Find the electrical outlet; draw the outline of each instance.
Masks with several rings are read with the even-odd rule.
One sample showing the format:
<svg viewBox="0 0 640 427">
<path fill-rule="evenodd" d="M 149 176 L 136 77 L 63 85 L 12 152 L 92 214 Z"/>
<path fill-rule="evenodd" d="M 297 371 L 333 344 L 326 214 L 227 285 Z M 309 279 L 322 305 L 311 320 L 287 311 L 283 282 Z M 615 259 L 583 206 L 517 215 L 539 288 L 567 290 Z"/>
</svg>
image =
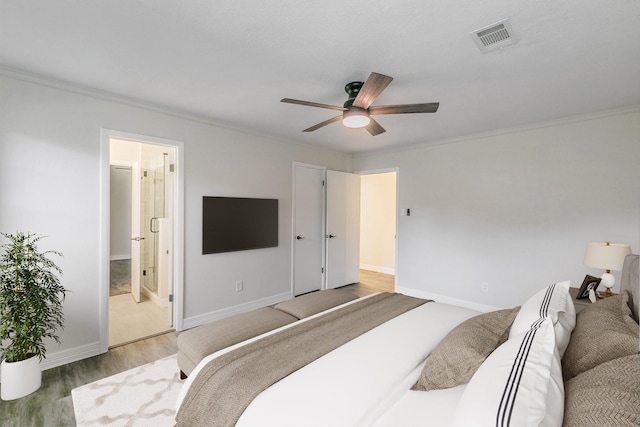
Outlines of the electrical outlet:
<svg viewBox="0 0 640 427">
<path fill-rule="evenodd" d="M 243 291 L 243 281 L 237 281 L 235 284 L 236 293 L 237 292 Z"/>
<path fill-rule="evenodd" d="M 481 282 L 481 290 L 484 292 L 489 292 L 489 284 L 487 282 L 483 282 L 482 284 Z"/>
</svg>

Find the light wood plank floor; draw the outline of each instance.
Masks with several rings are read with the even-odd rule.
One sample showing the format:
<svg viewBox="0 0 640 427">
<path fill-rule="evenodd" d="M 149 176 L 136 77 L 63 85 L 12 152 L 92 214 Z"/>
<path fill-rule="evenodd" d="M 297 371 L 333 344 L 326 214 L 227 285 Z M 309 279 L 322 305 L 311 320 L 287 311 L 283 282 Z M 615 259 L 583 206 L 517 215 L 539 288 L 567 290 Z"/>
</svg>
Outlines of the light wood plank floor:
<svg viewBox="0 0 640 427">
<path fill-rule="evenodd" d="M 176 353 L 178 332 L 171 332 L 112 349 L 107 353 L 44 371 L 41 388 L 33 394 L 14 401 L 0 401 L 0 426 L 7 427 L 48 426 L 75 426 L 75 419 L 71 394 L 72 389 Z M 393 292 L 394 286 L 394 276 L 361 270 L 359 283 L 339 288 L 363 296 L 382 291 Z"/>
<path fill-rule="evenodd" d="M 371 271 L 365 270 L 360 270 L 360 275 L 358 283 L 341 287 L 339 289 L 352 292 L 359 296 L 364 296 L 378 292 L 394 292 L 395 286 L 395 276 Z"/>
</svg>

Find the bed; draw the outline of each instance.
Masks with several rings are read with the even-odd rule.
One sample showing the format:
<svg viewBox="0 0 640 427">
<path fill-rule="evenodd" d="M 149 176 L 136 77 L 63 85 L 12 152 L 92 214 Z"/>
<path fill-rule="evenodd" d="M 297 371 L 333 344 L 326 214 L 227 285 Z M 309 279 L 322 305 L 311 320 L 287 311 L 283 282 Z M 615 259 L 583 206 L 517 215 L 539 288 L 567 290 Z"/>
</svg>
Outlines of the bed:
<svg viewBox="0 0 640 427">
<path fill-rule="evenodd" d="M 176 420 L 178 426 L 206 425 L 269 426 L 483 426 L 569 426 L 640 425 L 640 345 L 638 337 L 638 255 L 629 255 L 625 261 L 620 294 L 597 302 L 576 315 L 567 282 L 555 283 L 542 289 L 518 307 L 487 313 L 395 294 L 378 294 L 358 299 L 221 350 L 202 360 L 185 382 L 178 398 Z"/>
</svg>

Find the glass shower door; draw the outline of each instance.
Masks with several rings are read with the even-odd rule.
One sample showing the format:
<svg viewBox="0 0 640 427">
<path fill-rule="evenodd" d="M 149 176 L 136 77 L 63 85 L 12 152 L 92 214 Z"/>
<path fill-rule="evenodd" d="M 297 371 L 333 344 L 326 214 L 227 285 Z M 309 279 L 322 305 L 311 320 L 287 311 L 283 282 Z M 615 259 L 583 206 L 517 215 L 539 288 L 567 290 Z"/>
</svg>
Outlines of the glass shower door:
<svg viewBox="0 0 640 427">
<path fill-rule="evenodd" d="M 161 238 L 161 231 L 160 220 L 166 217 L 166 173 L 168 169 L 168 154 L 163 151 L 163 147 L 141 144 L 140 205 L 140 228 L 144 243 L 141 252 L 141 283 L 147 294 L 157 297 L 159 292 L 159 273 L 158 268 L 159 262 Z"/>
</svg>

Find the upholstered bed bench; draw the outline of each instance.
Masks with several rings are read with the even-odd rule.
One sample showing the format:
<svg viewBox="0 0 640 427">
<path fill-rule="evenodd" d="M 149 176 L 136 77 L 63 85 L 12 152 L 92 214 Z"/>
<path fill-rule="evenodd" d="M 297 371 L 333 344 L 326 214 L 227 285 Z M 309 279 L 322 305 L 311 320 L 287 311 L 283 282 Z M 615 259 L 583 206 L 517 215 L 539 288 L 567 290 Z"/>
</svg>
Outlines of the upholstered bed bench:
<svg viewBox="0 0 640 427">
<path fill-rule="evenodd" d="M 328 289 L 314 292 L 302 295 L 290 300 L 275 305 L 274 308 L 296 317 L 298 319 L 302 319 L 353 300 L 358 299 L 356 295 L 348 292 L 334 289 Z"/>
<path fill-rule="evenodd" d="M 266 307 L 237 314 L 205 324 L 183 332 L 178 337 L 177 343 L 178 347 L 177 361 L 182 379 L 186 378 L 203 358 L 219 350 L 257 336 L 347 302 L 358 298 L 355 294 L 333 289 L 321 291 L 312 292 L 278 304 L 274 307 Z"/>
</svg>

